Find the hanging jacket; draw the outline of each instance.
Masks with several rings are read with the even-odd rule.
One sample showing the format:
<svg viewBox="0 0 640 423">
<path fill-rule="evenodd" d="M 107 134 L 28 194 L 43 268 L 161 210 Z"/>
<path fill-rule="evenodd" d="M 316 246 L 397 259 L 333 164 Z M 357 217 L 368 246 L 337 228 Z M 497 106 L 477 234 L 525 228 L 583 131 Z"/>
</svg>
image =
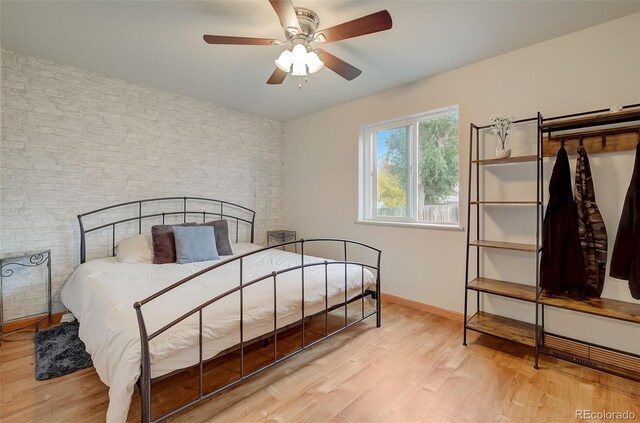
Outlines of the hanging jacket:
<svg viewBox="0 0 640 423">
<path fill-rule="evenodd" d="M 579 146 L 575 179 L 576 191 L 576 201 L 578 221 L 578 230 L 581 247 L 583 253 L 586 272 L 586 295 L 590 297 L 600 297 L 602 293 L 606 274 L 607 248 L 607 234 L 605 225 L 596 203 L 591 171 L 588 156 L 584 146 Z"/>
<path fill-rule="evenodd" d="M 578 298 L 584 297 L 586 289 L 586 275 L 583 256 L 578 235 L 578 220 L 576 206 L 573 197 L 568 157 L 565 148 L 561 147 L 558 152 L 549 185 L 549 200 L 543 223 L 542 244 L 542 250 L 540 266 L 540 286 L 552 294 L 559 294 L 568 293 L 572 296 Z"/>
<path fill-rule="evenodd" d="M 635 162 L 631 180 L 626 196 L 613 250 L 611 262 L 610 276 L 615 278 L 629 280 L 629 287 L 632 297 L 640 300 L 640 143 L 637 144 L 636 151 Z"/>
</svg>

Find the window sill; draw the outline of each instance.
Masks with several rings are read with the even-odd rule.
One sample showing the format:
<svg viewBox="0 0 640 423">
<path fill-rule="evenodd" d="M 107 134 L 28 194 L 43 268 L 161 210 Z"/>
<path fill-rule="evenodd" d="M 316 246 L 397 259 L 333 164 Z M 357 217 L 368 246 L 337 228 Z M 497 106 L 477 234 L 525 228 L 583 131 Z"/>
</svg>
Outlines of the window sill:
<svg viewBox="0 0 640 423">
<path fill-rule="evenodd" d="M 464 227 L 457 224 L 446 225 L 446 224 L 421 223 L 411 222 L 412 223 L 402 222 L 381 221 L 373 220 L 357 220 L 353 223 L 368 225 L 387 226 L 402 227 L 424 229 L 434 229 L 438 230 L 459 231 L 464 231 Z"/>
</svg>

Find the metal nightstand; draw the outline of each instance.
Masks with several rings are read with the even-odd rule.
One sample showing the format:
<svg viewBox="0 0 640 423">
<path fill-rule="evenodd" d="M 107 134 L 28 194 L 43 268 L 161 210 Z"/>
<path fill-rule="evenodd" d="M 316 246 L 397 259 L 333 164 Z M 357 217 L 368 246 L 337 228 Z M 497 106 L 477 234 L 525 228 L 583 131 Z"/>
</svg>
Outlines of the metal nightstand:
<svg viewBox="0 0 640 423">
<path fill-rule="evenodd" d="M 295 241 L 297 238 L 296 231 L 290 230 L 274 230 L 272 231 L 267 231 L 267 246 L 270 246 L 286 242 Z M 297 254 L 297 244 L 293 244 L 293 249 Z M 285 250 L 285 247 L 283 245 L 282 250 Z"/>
<path fill-rule="evenodd" d="M 18 317 L 12 320 L 28 318 L 39 316 L 43 316 L 43 320 L 47 319 L 49 324 L 51 323 L 52 313 L 51 272 L 51 250 L 46 250 L 42 251 L 28 252 L 8 255 L 0 257 L 0 342 L 3 331 L 3 326 L 5 322 L 4 303 L 4 293 L 6 282 L 10 277 L 17 278 L 21 275 L 20 269 L 32 268 L 45 265 L 46 269 L 43 276 L 46 293 L 46 304 L 43 304 L 43 308 L 42 312 L 35 312 L 28 315 Z M 36 331 L 39 329 L 40 321 L 36 323 Z"/>
</svg>

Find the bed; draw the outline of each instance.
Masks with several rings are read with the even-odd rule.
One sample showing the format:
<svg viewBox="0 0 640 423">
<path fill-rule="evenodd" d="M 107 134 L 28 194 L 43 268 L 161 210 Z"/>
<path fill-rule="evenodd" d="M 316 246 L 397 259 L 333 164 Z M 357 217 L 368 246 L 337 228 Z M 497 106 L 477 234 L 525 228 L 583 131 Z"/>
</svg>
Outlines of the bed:
<svg viewBox="0 0 640 423">
<path fill-rule="evenodd" d="M 380 327 L 380 250 L 355 241 L 324 238 L 298 240 L 266 248 L 254 243 L 255 211 L 224 201 L 195 197 L 171 197 L 123 203 L 80 215 L 81 263 L 63 287 L 61 297 L 64 304 L 80 320 L 79 334 L 92 358 L 98 375 L 109 388 L 108 423 L 125 423 L 135 386 L 140 392 L 142 422 L 160 421 L 230 387 L 363 320 L 375 316 Z M 118 240 L 127 238 L 123 227 L 141 235 L 155 223 L 203 221 L 213 219 L 232 221 L 233 255 L 222 256 L 220 260 L 183 264 L 121 263 L 114 257 Z M 199 387 L 197 398 L 153 419 L 151 411 L 151 391 L 154 381 L 169 377 L 178 370 L 196 368 Z M 283 357 L 277 357 L 260 368 L 245 372 L 242 357 L 246 347 L 259 340 L 269 339 L 276 345 L 280 332 L 296 325 L 302 325 L 302 342 L 300 348 Z M 213 391 L 203 391 L 203 366 L 210 360 L 232 350 L 239 351 L 241 371 L 236 379 Z M 326 316 L 341 306 L 344 310 L 344 325 L 330 332 L 325 324 L 325 333 L 320 338 L 305 343 L 305 322 L 312 316 Z M 108 256 L 99 258 L 101 249 L 89 249 L 88 236 L 100 234 L 112 238 Z M 317 245 L 340 246 L 341 258 L 332 260 L 305 253 Z M 354 320 L 347 321 L 347 304 L 360 301 L 362 313 Z M 349 258 L 349 254 L 360 257 L 371 256 L 370 263 Z M 281 250 L 288 245 L 295 245 L 300 254 Z M 96 258 L 87 261 L 88 251 Z"/>
</svg>

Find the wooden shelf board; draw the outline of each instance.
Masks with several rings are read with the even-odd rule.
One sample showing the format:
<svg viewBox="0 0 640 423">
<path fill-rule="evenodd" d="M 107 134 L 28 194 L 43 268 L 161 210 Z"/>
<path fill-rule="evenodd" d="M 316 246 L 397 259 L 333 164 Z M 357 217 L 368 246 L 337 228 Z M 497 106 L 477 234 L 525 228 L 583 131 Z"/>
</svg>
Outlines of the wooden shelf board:
<svg viewBox="0 0 640 423">
<path fill-rule="evenodd" d="M 509 200 L 505 201 L 499 200 L 486 200 L 484 201 L 471 201 L 470 204 L 475 205 L 483 204 L 484 205 L 537 205 L 541 203 L 537 201 L 513 200 L 509 201 Z"/>
<path fill-rule="evenodd" d="M 540 127 L 543 131 L 558 131 L 592 127 L 594 126 L 630 122 L 637 120 L 640 120 L 640 108 L 633 108 L 614 113 L 603 113 L 599 114 L 547 121 L 542 123 Z"/>
<path fill-rule="evenodd" d="M 545 305 L 601 316 L 635 323 L 640 323 L 640 303 L 635 303 L 617 300 L 602 298 L 592 298 L 585 300 L 576 300 L 566 296 L 549 295 L 546 292 L 541 295 L 540 302 Z"/>
<path fill-rule="evenodd" d="M 536 296 L 536 287 L 534 286 L 521 284 L 505 281 L 481 277 L 479 277 L 469 282 L 468 287 L 469 289 L 492 294 L 531 302 L 535 302 Z"/>
<path fill-rule="evenodd" d="M 473 316 L 466 324 L 467 329 L 491 335 L 530 346 L 535 346 L 535 325 L 512 319 L 480 311 Z"/>
<path fill-rule="evenodd" d="M 536 155 L 528 155 L 524 156 L 515 156 L 503 159 L 494 158 L 492 159 L 488 159 L 472 160 L 472 163 L 480 165 L 486 165 L 505 164 L 518 163 L 523 162 L 536 161 L 539 157 Z"/>
<path fill-rule="evenodd" d="M 551 141 L 563 141 L 575 140 L 579 141 L 580 138 L 586 139 L 592 137 L 597 137 L 601 139 L 603 134 L 604 136 L 624 134 L 630 132 L 638 132 L 640 129 L 640 125 L 630 125 L 632 126 L 627 126 L 608 128 L 604 128 L 586 131 L 568 132 L 564 132 L 557 134 L 553 134 L 550 138 Z M 543 140 L 550 139 L 545 133 Z"/>
<path fill-rule="evenodd" d="M 494 241 L 482 240 L 478 240 L 469 242 L 469 246 L 473 246 L 480 247 L 500 249 L 519 251 L 530 252 L 536 252 L 536 246 L 533 244 L 527 244 L 507 242 Z"/>
<path fill-rule="evenodd" d="M 636 146 L 640 139 L 640 125 L 619 128 L 603 129 L 597 131 L 565 133 L 559 135 L 552 135 L 550 139 L 546 134 L 543 138 L 543 157 L 555 156 L 560 148 L 563 141 L 568 155 L 576 155 L 582 137 L 583 146 L 589 154 L 597 154 L 602 153 L 635 150 Z M 606 142 L 603 144 L 603 136 Z"/>
</svg>

